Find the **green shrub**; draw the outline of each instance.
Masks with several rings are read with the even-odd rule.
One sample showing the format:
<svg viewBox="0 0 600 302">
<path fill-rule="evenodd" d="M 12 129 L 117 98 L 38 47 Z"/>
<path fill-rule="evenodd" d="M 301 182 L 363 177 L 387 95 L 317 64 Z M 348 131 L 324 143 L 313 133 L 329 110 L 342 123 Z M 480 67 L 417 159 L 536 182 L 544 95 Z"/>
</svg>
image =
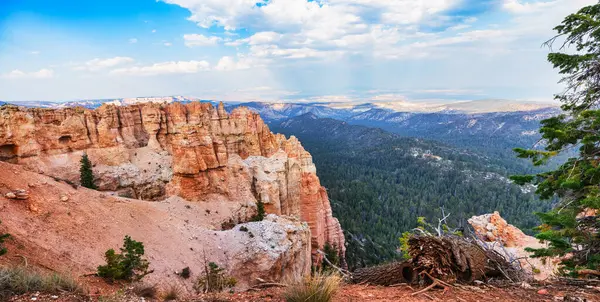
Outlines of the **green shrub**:
<svg viewBox="0 0 600 302">
<path fill-rule="evenodd" d="M 258 200 L 256 206 L 257 204 L 257 213 L 254 217 L 253 215 L 252 221 L 263 221 L 266 216 L 265 208 L 264 207 L 264 203 L 260 200 Z"/>
<path fill-rule="evenodd" d="M 85 290 L 81 286 L 74 278 L 56 273 L 50 274 L 43 274 L 36 271 L 30 270 L 23 267 L 0 267 L 0 301 L 14 295 L 20 295 L 32 292 L 54 293 L 65 292 L 80 294 L 84 294 Z"/>
<path fill-rule="evenodd" d="M 181 272 L 180 271 L 179 276 L 185 279 L 187 279 L 191 276 L 191 272 L 189 267 L 184 267 L 186 268 L 183 268 Z"/>
<path fill-rule="evenodd" d="M 333 265 L 338 266 L 340 265 L 340 253 L 339 248 L 335 244 L 333 245 L 328 242 L 324 245 L 324 250 L 325 256 Z M 325 268 L 329 267 L 329 264 L 325 262 L 324 265 Z"/>
<path fill-rule="evenodd" d="M 144 255 L 144 247 L 143 243 L 132 240 L 130 236 L 125 236 L 123 246 L 120 250 L 120 254 L 116 253 L 113 249 L 106 251 L 105 255 L 106 265 L 100 266 L 98 268 L 98 276 L 102 277 L 112 282 L 115 280 L 138 281 L 153 271 L 148 271 L 149 262 L 141 257 Z"/>
<path fill-rule="evenodd" d="M 237 284 L 237 280 L 236 279 L 226 275 L 223 268 L 220 268 L 215 262 L 210 262 L 205 268 L 205 272 L 204 276 L 199 277 L 194 287 L 198 292 L 219 292 L 227 288 L 231 288 Z"/>
<path fill-rule="evenodd" d="M 284 294 L 285 300 L 287 302 L 328 302 L 332 300 L 341 283 L 341 279 L 336 273 L 328 273 L 324 274 L 319 273 L 307 278 L 301 282 L 288 286 Z"/>
<path fill-rule="evenodd" d="M 86 153 L 84 153 L 81 159 L 80 164 L 80 181 L 82 186 L 91 189 L 96 189 L 96 186 L 94 184 L 94 178 L 92 168 L 92 164 L 88 157 Z"/>
<path fill-rule="evenodd" d="M 10 237 L 10 234 L 0 234 L 0 256 L 1 256 L 7 253 L 7 249 L 3 247 L 3 244 L 6 239 Z M 1 220 L 0 222 L 1 224 Z"/>
</svg>

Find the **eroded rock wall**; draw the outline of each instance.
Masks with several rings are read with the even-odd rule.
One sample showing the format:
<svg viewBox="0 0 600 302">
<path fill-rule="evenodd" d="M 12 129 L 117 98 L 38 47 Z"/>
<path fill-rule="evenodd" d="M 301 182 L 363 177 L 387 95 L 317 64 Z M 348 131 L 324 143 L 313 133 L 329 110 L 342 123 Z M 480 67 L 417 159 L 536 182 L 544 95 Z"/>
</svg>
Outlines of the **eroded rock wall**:
<svg viewBox="0 0 600 302">
<path fill-rule="evenodd" d="M 272 134 L 259 115 L 246 108 L 236 108 L 229 115 L 221 104 L 216 108 L 208 103 L 193 102 L 186 104 L 177 103 L 167 104 L 147 103 L 121 107 L 107 104 L 93 111 L 81 108 L 46 109 L 6 106 L 0 107 L 0 160 L 21 164 L 31 170 L 75 183 L 79 183 L 79 161 L 83 153 L 87 153 L 94 164 L 95 182 L 100 190 L 115 192 L 122 196 L 148 200 L 157 200 L 176 195 L 190 201 L 210 201 L 216 199 L 225 199 L 243 204 L 260 200 L 264 202 L 268 213 L 295 216 L 308 223 L 311 231 L 313 252 L 328 242 L 344 251 L 344 238 L 338 221 L 332 215 L 326 191 L 320 184 L 311 156 L 294 137 L 287 139 L 282 135 Z"/>
</svg>

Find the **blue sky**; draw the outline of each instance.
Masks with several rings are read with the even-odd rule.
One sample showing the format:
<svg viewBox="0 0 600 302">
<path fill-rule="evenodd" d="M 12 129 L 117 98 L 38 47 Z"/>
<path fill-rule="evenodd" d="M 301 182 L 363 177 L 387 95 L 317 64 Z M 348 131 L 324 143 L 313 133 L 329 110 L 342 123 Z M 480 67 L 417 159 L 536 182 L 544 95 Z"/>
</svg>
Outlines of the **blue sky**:
<svg viewBox="0 0 600 302">
<path fill-rule="evenodd" d="M 486 99 L 493 98 L 550 101 L 553 94 L 559 92 L 558 75 L 545 60 L 547 50 L 540 45 L 553 35 L 552 29 L 567 14 L 597 1 L 590 0 L 223 0 L 0 0 L 0 100 L 61 100 L 176 95 L 185 95 L 217 100 L 352 100 L 421 101 Z"/>
</svg>

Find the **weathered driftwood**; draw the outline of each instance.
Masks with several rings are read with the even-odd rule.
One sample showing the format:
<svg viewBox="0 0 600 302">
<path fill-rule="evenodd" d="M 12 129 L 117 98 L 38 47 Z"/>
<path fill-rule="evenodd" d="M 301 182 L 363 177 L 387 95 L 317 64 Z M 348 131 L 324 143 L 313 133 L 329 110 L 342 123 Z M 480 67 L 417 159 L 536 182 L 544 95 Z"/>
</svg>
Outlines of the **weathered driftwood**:
<svg viewBox="0 0 600 302">
<path fill-rule="evenodd" d="M 416 282 L 417 276 L 412 266 L 409 262 L 396 262 L 378 266 L 359 269 L 352 274 L 352 282 L 357 283 L 366 283 L 376 285 L 388 286 L 403 283 L 411 283 Z"/>
</svg>

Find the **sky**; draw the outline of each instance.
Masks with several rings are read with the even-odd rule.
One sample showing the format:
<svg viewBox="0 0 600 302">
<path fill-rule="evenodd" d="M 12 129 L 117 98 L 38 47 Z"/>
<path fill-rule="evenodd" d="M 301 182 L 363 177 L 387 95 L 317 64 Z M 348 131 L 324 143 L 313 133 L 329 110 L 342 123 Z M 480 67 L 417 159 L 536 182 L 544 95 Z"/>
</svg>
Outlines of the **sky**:
<svg viewBox="0 0 600 302">
<path fill-rule="evenodd" d="M 215 100 L 312 101 L 345 101 L 360 100 L 415 101 L 508 99 L 550 102 L 554 94 L 560 92 L 559 75 L 546 60 L 548 49 L 541 45 L 555 34 L 552 29 L 567 15 L 587 5 L 596 4 L 595 0 L 172 0 L 0 0 L 0 101 L 102 99 L 129 97 L 183 95 Z"/>
</svg>

